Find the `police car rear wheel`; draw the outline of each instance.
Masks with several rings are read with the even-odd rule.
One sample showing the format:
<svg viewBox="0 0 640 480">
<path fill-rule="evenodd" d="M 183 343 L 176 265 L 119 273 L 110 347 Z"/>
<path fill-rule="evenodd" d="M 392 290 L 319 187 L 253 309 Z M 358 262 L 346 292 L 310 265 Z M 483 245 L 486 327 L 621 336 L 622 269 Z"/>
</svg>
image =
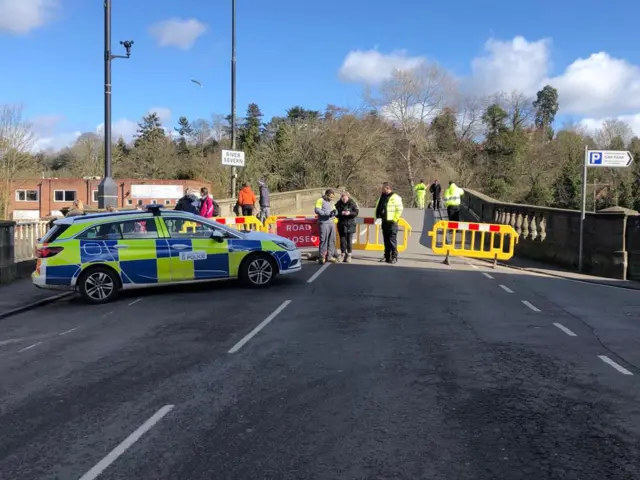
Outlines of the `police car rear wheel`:
<svg viewBox="0 0 640 480">
<path fill-rule="evenodd" d="M 240 269 L 240 278 L 245 285 L 255 288 L 260 288 L 269 286 L 275 278 L 277 271 L 273 259 L 265 254 L 254 254 L 243 262 Z"/>
<path fill-rule="evenodd" d="M 101 267 L 97 267 L 89 270 L 82 275 L 79 286 L 80 292 L 83 298 L 87 301 L 95 304 L 106 303 L 114 299 L 118 294 L 119 284 L 116 274 L 110 269 Z"/>
</svg>

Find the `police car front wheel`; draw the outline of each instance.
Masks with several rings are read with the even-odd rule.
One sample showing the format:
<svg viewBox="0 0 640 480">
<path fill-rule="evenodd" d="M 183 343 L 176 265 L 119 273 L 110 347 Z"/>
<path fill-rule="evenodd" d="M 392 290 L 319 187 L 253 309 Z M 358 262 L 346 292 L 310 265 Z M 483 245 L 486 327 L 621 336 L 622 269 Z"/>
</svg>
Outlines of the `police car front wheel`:
<svg viewBox="0 0 640 480">
<path fill-rule="evenodd" d="M 246 285 L 255 288 L 268 287 L 273 281 L 277 273 L 277 268 L 273 259 L 266 254 L 253 254 L 242 263 L 240 269 L 240 280 Z"/>
<path fill-rule="evenodd" d="M 118 295 L 119 287 L 119 282 L 116 273 L 111 269 L 103 267 L 96 267 L 86 271 L 81 277 L 79 281 L 79 290 L 83 298 L 90 303 L 97 304 L 106 303 L 112 300 Z"/>
</svg>

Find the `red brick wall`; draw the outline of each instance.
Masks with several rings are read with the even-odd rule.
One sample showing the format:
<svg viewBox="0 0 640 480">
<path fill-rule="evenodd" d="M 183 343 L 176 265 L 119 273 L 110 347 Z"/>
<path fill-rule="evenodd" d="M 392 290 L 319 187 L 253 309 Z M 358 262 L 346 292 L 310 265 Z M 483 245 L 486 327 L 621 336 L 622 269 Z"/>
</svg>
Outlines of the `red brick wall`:
<svg viewBox="0 0 640 480">
<path fill-rule="evenodd" d="M 55 201 L 54 192 L 58 190 L 65 191 L 76 191 L 76 197 L 82 201 L 87 208 L 97 208 L 98 204 L 93 197 L 93 191 L 97 191 L 100 180 L 88 180 L 77 178 L 48 178 L 44 179 L 31 179 L 17 180 L 13 185 L 9 208 L 10 215 L 16 210 L 31 210 L 40 211 L 40 217 L 49 216 L 52 211 L 72 206 L 72 201 Z M 145 184 L 160 185 L 181 185 L 183 190 L 189 187 L 199 190 L 203 186 L 211 188 L 209 184 L 200 181 L 186 180 L 131 179 L 115 180 L 118 187 L 118 208 L 134 207 L 138 200 L 130 197 L 131 185 L 141 185 Z M 38 201 L 17 201 L 17 190 L 34 190 L 38 192 Z M 163 198 L 152 198 L 163 205 L 167 199 Z M 143 203 L 149 203 L 149 199 L 143 199 Z M 171 205 L 175 205 L 175 200 L 171 199 Z M 133 201 L 130 206 L 129 200 Z"/>
</svg>

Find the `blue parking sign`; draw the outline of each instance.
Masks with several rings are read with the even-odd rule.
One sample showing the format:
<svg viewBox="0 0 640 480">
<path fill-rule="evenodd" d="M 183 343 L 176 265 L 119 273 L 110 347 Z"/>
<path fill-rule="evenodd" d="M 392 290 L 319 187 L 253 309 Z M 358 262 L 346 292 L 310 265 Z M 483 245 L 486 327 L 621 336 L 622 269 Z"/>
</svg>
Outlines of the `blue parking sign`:
<svg viewBox="0 0 640 480">
<path fill-rule="evenodd" d="M 591 165 L 601 165 L 603 156 L 602 152 L 598 151 L 589 151 L 588 154 L 588 164 Z"/>
</svg>

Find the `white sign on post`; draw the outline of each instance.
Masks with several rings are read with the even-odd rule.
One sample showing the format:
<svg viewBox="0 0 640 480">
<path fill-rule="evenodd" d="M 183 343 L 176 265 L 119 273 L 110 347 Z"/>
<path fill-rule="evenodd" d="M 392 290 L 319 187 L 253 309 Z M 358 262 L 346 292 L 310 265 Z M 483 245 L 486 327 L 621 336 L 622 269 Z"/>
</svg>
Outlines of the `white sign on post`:
<svg viewBox="0 0 640 480">
<path fill-rule="evenodd" d="M 227 150 L 222 150 L 222 165 L 228 166 L 243 167 L 245 166 L 245 153 L 241 151 Z"/>
<path fill-rule="evenodd" d="M 630 151 L 605 151 L 589 150 L 587 158 L 587 167 L 607 167 L 611 168 L 620 167 L 629 167 L 634 159 Z"/>
</svg>

